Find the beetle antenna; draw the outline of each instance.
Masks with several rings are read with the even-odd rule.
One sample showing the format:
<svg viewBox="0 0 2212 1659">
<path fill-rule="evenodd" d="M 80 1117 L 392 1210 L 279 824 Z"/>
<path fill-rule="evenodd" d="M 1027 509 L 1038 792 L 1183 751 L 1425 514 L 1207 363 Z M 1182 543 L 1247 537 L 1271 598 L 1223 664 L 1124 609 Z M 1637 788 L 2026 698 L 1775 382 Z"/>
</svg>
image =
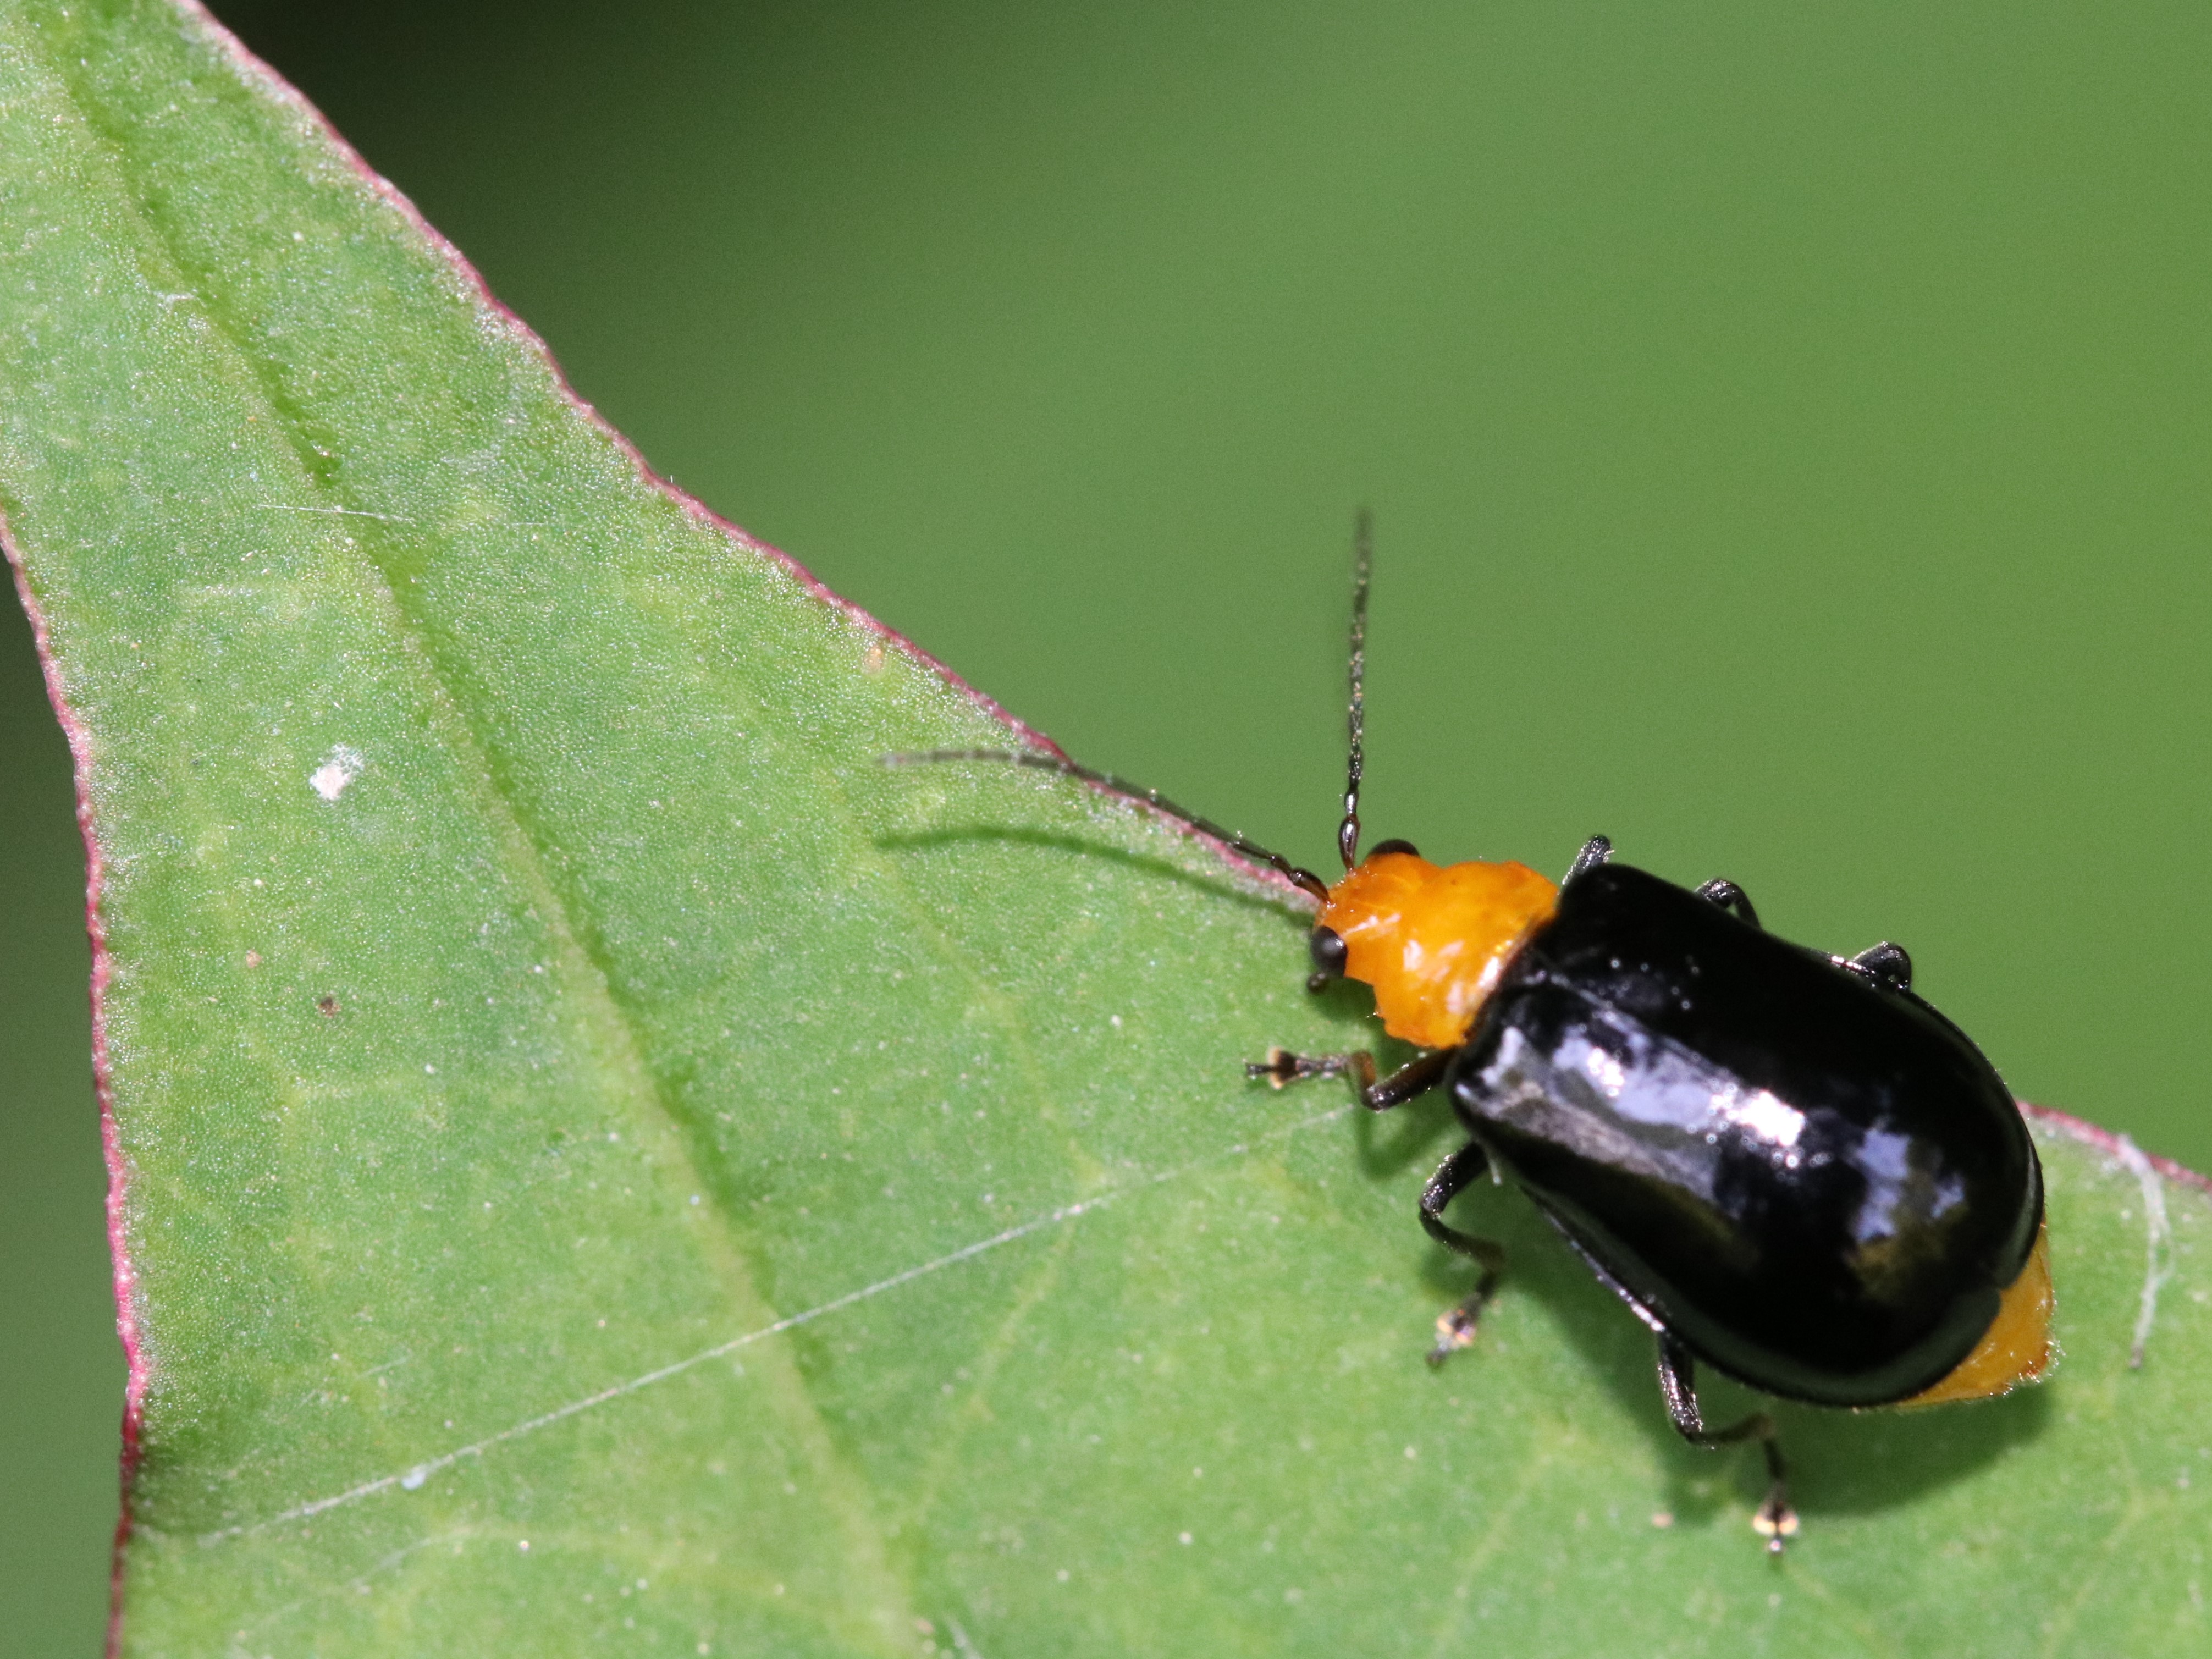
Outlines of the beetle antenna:
<svg viewBox="0 0 2212 1659">
<path fill-rule="evenodd" d="M 995 749 L 950 749 L 885 754 L 881 763 L 893 768 L 948 763 L 987 763 L 1028 768 L 1076 778 L 1142 805 L 1221 842 L 1242 854 L 1267 864 L 1305 892 L 1326 904 L 1328 896 L 1328 885 L 1314 872 L 1292 864 L 1287 858 L 1171 801 L 1160 793 L 1059 756 L 1037 751 Z"/>
<path fill-rule="evenodd" d="M 1347 872 L 1356 867 L 1360 825 L 1358 808 L 1364 768 L 1364 675 L 1365 634 L 1371 562 L 1371 514 L 1363 506 L 1355 520 L 1353 587 L 1349 653 L 1348 753 L 1344 811 L 1338 836 L 1339 850 Z"/>
</svg>

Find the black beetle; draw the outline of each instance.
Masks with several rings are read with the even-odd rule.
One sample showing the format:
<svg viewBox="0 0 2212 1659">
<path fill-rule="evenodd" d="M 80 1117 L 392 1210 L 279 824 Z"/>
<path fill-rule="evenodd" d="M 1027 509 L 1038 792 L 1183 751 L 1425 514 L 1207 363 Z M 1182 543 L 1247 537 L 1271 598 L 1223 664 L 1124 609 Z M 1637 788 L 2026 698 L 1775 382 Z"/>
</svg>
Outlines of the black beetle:
<svg viewBox="0 0 2212 1659">
<path fill-rule="evenodd" d="M 1748 896 L 1725 879 L 1691 890 L 1611 860 L 1610 842 L 1594 836 L 1559 887 L 1517 862 L 1431 865 L 1403 841 L 1358 854 L 1369 526 L 1363 514 L 1356 539 L 1347 779 L 1338 846 L 1346 873 L 1336 884 L 1149 791 L 1043 751 L 940 750 L 890 761 L 993 761 L 1059 772 L 1139 799 L 1271 866 L 1320 902 L 1310 988 L 1346 976 L 1370 985 L 1385 1030 L 1423 1052 L 1385 1079 L 1367 1051 L 1309 1057 L 1276 1049 L 1246 1072 L 1276 1086 L 1316 1076 L 1350 1077 L 1367 1108 L 1383 1111 L 1443 1085 L 1470 1139 L 1427 1182 L 1419 1212 L 1430 1235 L 1482 1267 L 1474 1293 L 1441 1318 L 1433 1362 L 1468 1344 L 1504 1263 L 1500 1247 L 1447 1224 L 1445 1206 L 1487 1170 L 1513 1181 L 1656 1337 L 1660 1388 L 1675 1429 L 1702 1446 L 1759 1441 L 1771 1481 L 1753 1522 L 1776 1551 L 1796 1528 L 1771 1419 L 1762 1412 L 1718 1431 L 1705 1427 L 1693 1382 L 1698 1360 L 1771 1395 L 1839 1407 L 1932 1404 L 2002 1393 L 2046 1368 L 2051 1305 L 2039 1164 L 2020 1110 L 1992 1066 L 1966 1035 L 1914 994 L 1907 952 L 1887 942 L 1847 959 L 1804 949 L 1762 931 Z"/>
</svg>

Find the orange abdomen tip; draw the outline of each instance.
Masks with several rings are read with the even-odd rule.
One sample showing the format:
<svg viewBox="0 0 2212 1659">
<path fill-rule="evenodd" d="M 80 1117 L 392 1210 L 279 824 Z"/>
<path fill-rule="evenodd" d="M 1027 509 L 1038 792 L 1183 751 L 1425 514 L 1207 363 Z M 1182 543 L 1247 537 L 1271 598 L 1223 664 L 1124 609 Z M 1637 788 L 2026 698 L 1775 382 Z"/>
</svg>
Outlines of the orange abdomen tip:
<svg viewBox="0 0 2212 1659">
<path fill-rule="evenodd" d="M 1899 1403 L 1908 1407 L 2004 1395 L 2015 1386 L 2037 1380 L 2049 1365 L 2051 1350 L 2050 1324 L 2055 1302 L 2048 1261 L 2047 1223 L 2039 1235 L 2027 1263 L 2012 1285 L 2003 1291 L 1998 1313 L 1977 1347 L 1954 1370 L 1929 1389 Z"/>
<path fill-rule="evenodd" d="M 1455 1047 L 1465 1040 L 1482 1003 L 1515 950 L 1556 912 L 1559 889 L 1540 873 L 1517 862 L 1467 862 L 1441 868 L 1411 853 L 1387 852 L 1372 855 L 1334 886 L 1317 921 L 1346 941 L 1346 975 L 1372 986 L 1378 1013 L 1389 1035 L 1428 1049 Z"/>
</svg>

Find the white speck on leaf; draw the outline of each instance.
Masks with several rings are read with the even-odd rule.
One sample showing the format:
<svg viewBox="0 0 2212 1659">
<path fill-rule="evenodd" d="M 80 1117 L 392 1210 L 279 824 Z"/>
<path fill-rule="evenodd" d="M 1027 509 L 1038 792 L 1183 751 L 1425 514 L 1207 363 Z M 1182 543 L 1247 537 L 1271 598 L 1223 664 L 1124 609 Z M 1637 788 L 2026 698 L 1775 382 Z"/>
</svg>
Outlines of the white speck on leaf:
<svg viewBox="0 0 2212 1659">
<path fill-rule="evenodd" d="M 311 787 L 325 801 L 334 802 L 362 772 L 365 764 L 364 758 L 359 751 L 342 744 L 336 747 L 308 779 Z"/>
</svg>

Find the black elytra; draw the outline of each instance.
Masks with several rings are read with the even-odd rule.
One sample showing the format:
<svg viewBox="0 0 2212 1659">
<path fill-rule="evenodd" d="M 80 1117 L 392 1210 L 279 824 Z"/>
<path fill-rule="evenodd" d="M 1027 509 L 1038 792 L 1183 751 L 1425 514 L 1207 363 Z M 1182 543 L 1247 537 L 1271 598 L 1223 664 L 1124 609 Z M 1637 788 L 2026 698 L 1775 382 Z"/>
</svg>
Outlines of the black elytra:
<svg viewBox="0 0 2212 1659">
<path fill-rule="evenodd" d="M 1690 890 L 1609 861 L 1567 881 L 1553 919 L 1532 933 L 1510 962 L 1444 1079 L 1455 1111 L 1473 1138 L 1646 1322 L 1727 1374 L 1772 1394 L 1838 1407 L 1885 1405 L 1922 1393 L 1953 1370 L 1992 1326 L 2002 1290 L 2021 1277 L 2043 1218 L 2040 1170 L 2021 1113 L 1992 1066 L 1958 1029 L 1893 979 L 1779 940 Z"/>
</svg>

